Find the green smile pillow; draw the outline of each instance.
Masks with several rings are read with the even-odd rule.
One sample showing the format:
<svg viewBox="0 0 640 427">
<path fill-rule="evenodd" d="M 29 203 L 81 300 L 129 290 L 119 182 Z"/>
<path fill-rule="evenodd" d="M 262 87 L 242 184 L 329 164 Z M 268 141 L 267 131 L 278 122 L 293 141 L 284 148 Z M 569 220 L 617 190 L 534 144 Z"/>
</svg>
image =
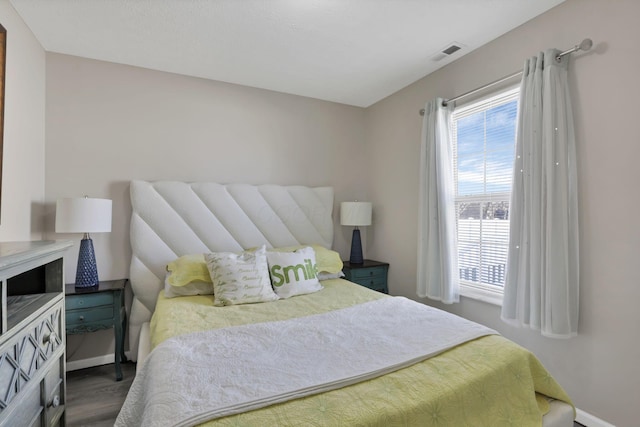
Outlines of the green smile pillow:
<svg viewBox="0 0 640 427">
<path fill-rule="evenodd" d="M 292 252 L 277 252 L 267 251 L 267 258 L 272 285 L 275 292 L 280 298 L 288 298 L 292 296 L 317 292 L 323 288 L 317 277 L 318 269 L 316 261 L 315 251 L 310 247 L 305 247 Z"/>
</svg>

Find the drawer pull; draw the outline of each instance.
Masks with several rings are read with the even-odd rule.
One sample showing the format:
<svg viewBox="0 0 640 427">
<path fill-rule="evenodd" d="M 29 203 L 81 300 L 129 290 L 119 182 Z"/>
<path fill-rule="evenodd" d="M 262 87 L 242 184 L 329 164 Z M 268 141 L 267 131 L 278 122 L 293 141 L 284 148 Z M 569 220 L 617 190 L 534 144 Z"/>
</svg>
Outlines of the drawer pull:
<svg viewBox="0 0 640 427">
<path fill-rule="evenodd" d="M 51 332 L 51 333 L 43 337 L 43 344 L 46 344 L 50 342 L 54 342 L 57 340 L 57 336 L 56 332 Z"/>
<path fill-rule="evenodd" d="M 60 399 L 59 395 L 55 395 L 52 399 L 51 402 L 49 402 L 47 406 L 50 407 L 57 408 L 60 404 Z"/>
<path fill-rule="evenodd" d="M 82 314 L 80 317 L 79 315 L 79 320 L 82 321 L 84 321 L 84 317 Z"/>
</svg>

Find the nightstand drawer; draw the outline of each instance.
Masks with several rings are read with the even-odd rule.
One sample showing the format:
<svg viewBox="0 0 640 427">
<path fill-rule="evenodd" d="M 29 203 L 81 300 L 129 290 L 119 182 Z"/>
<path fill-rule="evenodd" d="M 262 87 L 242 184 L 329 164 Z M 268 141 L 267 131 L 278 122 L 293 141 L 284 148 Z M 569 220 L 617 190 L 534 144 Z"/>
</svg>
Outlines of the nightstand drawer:
<svg viewBox="0 0 640 427">
<path fill-rule="evenodd" d="M 386 267 L 371 267 L 373 268 L 368 268 L 352 269 L 350 273 L 352 280 L 357 281 L 361 279 L 367 279 L 376 277 L 380 277 L 384 279 L 386 275 Z"/>
<path fill-rule="evenodd" d="M 361 285 L 367 287 L 371 289 L 380 291 L 386 289 L 387 281 L 386 276 L 382 275 L 383 276 L 375 276 L 364 278 L 356 279 L 352 279 L 352 281 Z"/>
<path fill-rule="evenodd" d="M 345 279 L 360 285 L 379 292 L 388 293 L 387 275 L 388 273 L 389 264 L 377 261 L 364 259 L 363 263 L 357 264 L 352 264 L 348 261 L 343 261 L 343 272 L 345 275 Z"/>
<path fill-rule="evenodd" d="M 65 316 L 67 329 L 81 325 L 96 322 L 107 321 L 112 322 L 114 314 L 112 306 L 106 306 L 102 307 L 96 307 L 96 308 L 67 311 Z"/>
<path fill-rule="evenodd" d="M 113 305 L 113 295 L 110 293 L 93 293 L 93 294 L 66 296 L 66 309 L 71 310 L 81 308 L 94 307 L 104 305 Z"/>
</svg>

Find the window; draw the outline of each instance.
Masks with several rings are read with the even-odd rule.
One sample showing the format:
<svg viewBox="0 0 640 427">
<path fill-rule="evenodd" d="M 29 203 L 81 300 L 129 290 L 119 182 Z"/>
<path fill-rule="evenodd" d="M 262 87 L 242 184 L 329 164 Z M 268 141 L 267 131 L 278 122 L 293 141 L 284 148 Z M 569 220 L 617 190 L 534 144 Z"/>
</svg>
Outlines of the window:
<svg viewBox="0 0 640 427">
<path fill-rule="evenodd" d="M 452 116 L 452 128 L 456 217 L 461 294 L 501 305 L 504 284 L 509 236 L 509 205 L 511 193 L 518 105 L 519 89 L 512 89 L 487 99 L 456 108 Z"/>
</svg>

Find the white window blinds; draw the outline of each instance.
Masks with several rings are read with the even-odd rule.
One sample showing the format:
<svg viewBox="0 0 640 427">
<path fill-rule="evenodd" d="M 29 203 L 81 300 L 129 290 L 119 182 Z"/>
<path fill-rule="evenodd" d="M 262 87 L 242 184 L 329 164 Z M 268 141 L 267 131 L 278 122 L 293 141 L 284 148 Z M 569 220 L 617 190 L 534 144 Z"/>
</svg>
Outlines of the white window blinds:
<svg viewBox="0 0 640 427">
<path fill-rule="evenodd" d="M 512 89 L 487 99 L 454 109 L 452 125 L 456 218 L 460 277 L 462 285 L 501 291 L 504 285 L 509 233 L 509 206 L 515 145 L 519 89 Z"/>
</svg>

